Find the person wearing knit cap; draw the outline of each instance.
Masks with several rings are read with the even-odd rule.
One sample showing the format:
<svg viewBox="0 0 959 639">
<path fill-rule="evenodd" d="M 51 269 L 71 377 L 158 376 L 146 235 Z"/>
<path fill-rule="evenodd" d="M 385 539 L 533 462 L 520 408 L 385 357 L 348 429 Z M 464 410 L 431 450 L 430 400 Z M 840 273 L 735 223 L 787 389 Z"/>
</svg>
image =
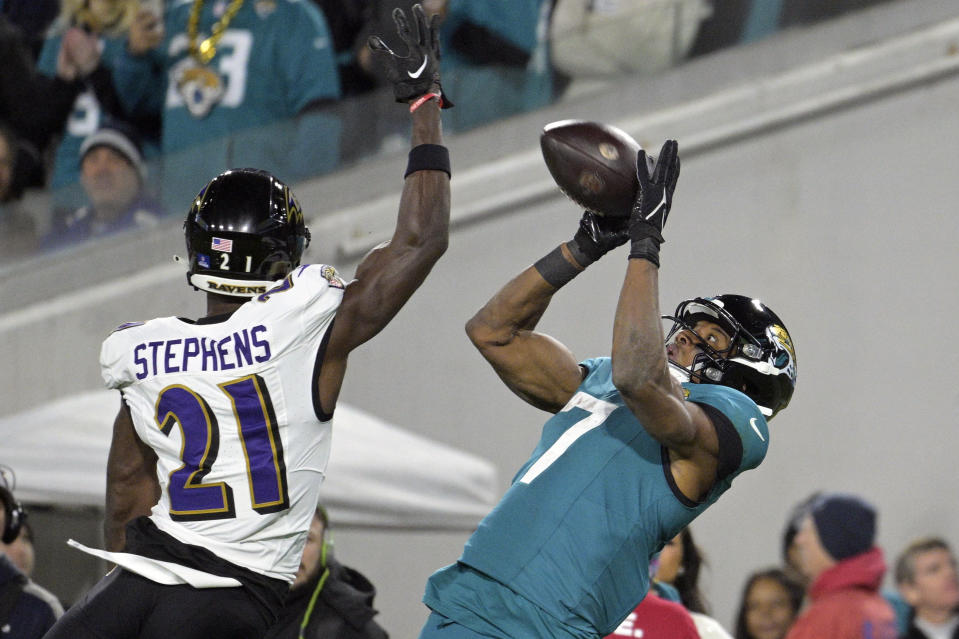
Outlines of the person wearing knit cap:
<svg viewBox="0 0 959 639">
<path fill-rule="evenodd" d="M 813 502 L 810 507 L 810 513 L 823 548 L 832 559 L 839 561 L 865 552 L 872 547 L 876 532 L 876 512 L 872 505 L 853 495 L 835 494 L 821 497 Z"/>
<path fill-rule="evenodd" d="M 117 232 L 132 227 L 151 227 L 156 225 L 161 213 L 159 205 L 145 193 L 147 170 L 138 138 L 132 129 L 120 122 L 110 122 L 84 139 L 80 147 L 80 161 L 81 183 L 89 204 L 58 217 L 54 222 L 53 228 L 42 243 L 44 248 L 53 248 Z"/>
<path fill-rule="evenodd" d="M 813 499 L 799 522 L 794 541 L 800 571 L 809 581 L 807 592 L 811 603 L 791 629 L 786 639 L 895 639 L 897 635 L 896 617 L 891 607 L 879 592 L 886 566 L 882 551 L 875 545 L 877 514 L 873 505 L 858 496 L 842 493 L 825 493 Z"/>
<path fill-rule="evenodd" d="M 801 572 L 799 563 L 798 550 L 795 540 L 800 524 L 805 516 L 809 511 L 810 506 L 820 497 L 821 492 L 817 491 L 811 494 L 798 503 L 794 505 L 787 518 L 787 522 L 782 537 L 782 559 L 784 568 L 791 578 L 802 585 L 804 590 L 808 584 L 808 580 Z"/>
</svg>

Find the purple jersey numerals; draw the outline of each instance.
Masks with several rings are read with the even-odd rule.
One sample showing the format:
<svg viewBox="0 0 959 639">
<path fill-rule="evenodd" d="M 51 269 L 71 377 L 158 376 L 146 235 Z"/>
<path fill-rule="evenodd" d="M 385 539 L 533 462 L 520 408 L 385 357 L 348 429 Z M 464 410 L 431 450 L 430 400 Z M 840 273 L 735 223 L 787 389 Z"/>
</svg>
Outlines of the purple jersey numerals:
<svg viewBox="0 0 959 639">
<path fill-rule="evenodd" d="M 214 466 L 220 447 L 220 426 L 212 409 L 205 399 L 192 390 L 182 385 L 173 385 L 161 390 L 156 405 L 156 423 L 165 435 L 170 435 L 175 424 L 179 425 L 183 439 L 180 457 L 184 464 L 169 475 L 170 517 L 175 520 L 200 520 L 235 518 L 234 490 L 225 482 L 204 483 L 204 479 Z M 220 389 L 230 398 L 245 459 L 253 509 L 262 514 L 284 510 L 289 507 L 289 501 L 282 447 L 274 411 L 266 384 L 259 375 L 250 375 L 219 385 Z"/>
</svg>

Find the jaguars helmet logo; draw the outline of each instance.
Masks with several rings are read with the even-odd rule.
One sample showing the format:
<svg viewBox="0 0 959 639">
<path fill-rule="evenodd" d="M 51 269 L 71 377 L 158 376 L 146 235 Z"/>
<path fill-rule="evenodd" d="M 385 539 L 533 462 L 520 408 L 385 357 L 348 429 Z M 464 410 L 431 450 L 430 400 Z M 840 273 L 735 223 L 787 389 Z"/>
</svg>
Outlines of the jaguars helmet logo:
<svg viewBox="0 0 959 639">
<path fill-rule="evenodd" d="M 778 324 L 774 324 L 767 329 L 767 335 L 775 347 L 773 354 L 773 364 L 779 369 L 783 370 L 791 379 L 795 380 L 797 376 L 797 359 L 794 346 L 791 337 L 783 326 Z"/>
<path fill-rule="evenodd" d="M 788 352 L 790 357 L 794 362 L 796 359 L 796 355 L 793 343 L 790 336 L 786 330 L 782 325 L 775 324 L 770 329 L 772 341 L 779 347 Z"/>
</svg>

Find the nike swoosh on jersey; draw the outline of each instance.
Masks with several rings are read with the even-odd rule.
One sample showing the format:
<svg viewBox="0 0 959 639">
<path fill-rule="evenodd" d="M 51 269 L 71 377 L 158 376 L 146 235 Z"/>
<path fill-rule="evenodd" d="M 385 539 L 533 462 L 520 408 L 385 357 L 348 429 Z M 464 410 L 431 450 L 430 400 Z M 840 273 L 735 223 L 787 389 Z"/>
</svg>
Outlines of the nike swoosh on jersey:
<svg viewBox="0 0 959 639">
<path fill-rule="evenodd" d="M 424 55 L 424 59 L 422 63 L 415 73 L 410 71 L 406 71 L 410 77 L 414 79 L 419 77 L 422 73 L 426 66 L 428 61 L 428 57 Z"/>
<path fill-rule="evenodd" d="M 757 425 L 757 418 L 750 418 L 750 425 L 762 441 L 765 442 L 765 439 L 761 433 Z"/>
</svg>

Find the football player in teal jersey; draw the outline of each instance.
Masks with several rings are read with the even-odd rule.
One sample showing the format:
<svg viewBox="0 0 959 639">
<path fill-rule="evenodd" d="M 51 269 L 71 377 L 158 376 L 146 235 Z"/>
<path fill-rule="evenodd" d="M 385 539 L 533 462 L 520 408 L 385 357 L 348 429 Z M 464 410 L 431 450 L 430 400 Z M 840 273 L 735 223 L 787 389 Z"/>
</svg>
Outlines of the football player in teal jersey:
<svg viewBox="0 0 959 639">
<path fill-rule="evenodd" d="M 457 562 L 435 573 L 428 581 L 424 601 L 432 611 L 420 639 L 456 639 L 480 637 L 578 639 L 602 637 L 612 632 L 647 593 L 649 558 L 727 490 L 737 474 L 760 465 L 768 446 L 767 420 L 788 404 L 796 382 L 796 354 L 783 322 L 759 300 L 733 294 L 683 301 L 672 317 L 673 329 L 664 336 L 658 296 L 659 247 L 679 173 L 678 144 L 670 139 L 655 159 L 638 152 L 638 194 L 628 217 L 600 217 L 587 210 L 572 241 L 564 243 L 505 285 L 466 325 L 470 339 L 509 388 L 527 402 L 550 413 L 538 445 L 498 505 L 480 523 Z M 608 251 L 629 241 L 629 260 L 614 320 L 612 356 L 578 362 L 564 345 L 534 330 L 556 291 Z"/>
</svg>

